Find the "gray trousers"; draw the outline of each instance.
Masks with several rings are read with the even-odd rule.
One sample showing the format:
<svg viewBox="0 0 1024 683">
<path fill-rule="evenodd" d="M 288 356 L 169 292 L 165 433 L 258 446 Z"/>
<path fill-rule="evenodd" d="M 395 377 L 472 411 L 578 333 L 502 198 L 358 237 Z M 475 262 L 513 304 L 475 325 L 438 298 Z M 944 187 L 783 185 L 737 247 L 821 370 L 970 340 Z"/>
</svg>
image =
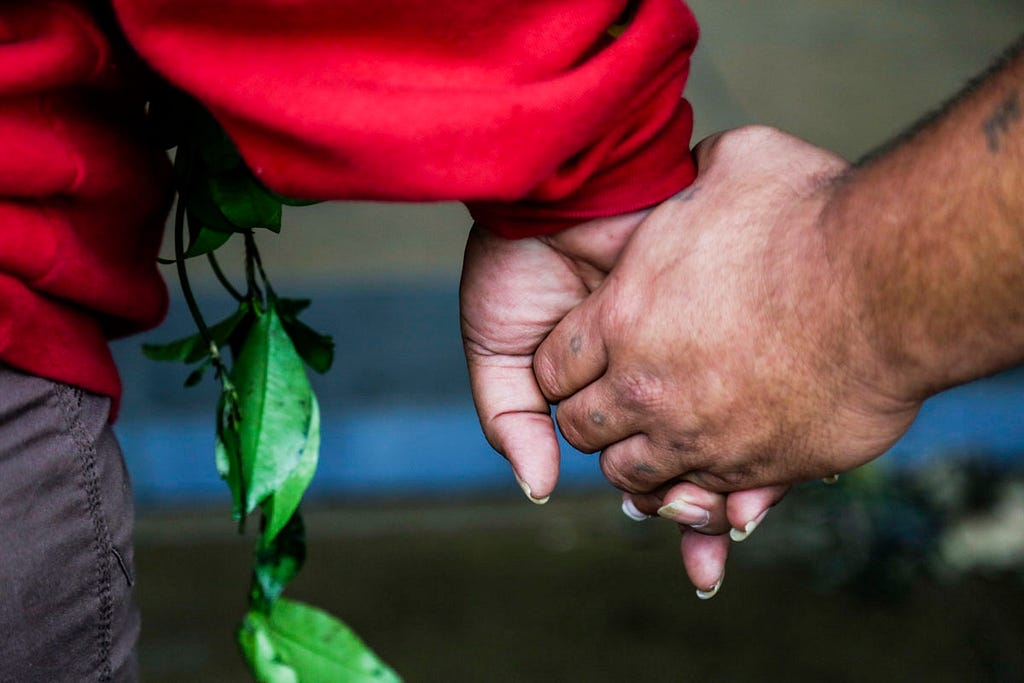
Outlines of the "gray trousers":
<svg viewBox="0 0 1024 683">
<path fill-rule="evenodd" d="M 140 623 L 132 596 L 132 544 L 133 510 L 130 487 L 121 452 L 108 423 L 109 400 L 66 385 L 23 374 L 0 364 L 0 683 L 133 681 L 137 679 L 135 649 Z"/>
</svg>

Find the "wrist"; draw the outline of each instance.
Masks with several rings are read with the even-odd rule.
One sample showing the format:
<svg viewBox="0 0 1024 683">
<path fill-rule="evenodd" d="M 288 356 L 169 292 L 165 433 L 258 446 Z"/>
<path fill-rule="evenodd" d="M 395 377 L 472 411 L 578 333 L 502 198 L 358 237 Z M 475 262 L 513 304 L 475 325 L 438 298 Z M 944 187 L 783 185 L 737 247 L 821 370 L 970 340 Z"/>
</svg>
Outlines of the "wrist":
<svg viewBox="0 0 1024 683">
<path fill-rule="evenodd" d="M 896 236 L 897 226 L 901 219 L 896 213 L 879 207 L 896 205 L 864 189 L 870 182 L 862 168 L 852 167 L 835 178 L 823 189 L 824 199 L 818 223 L 836 295 L 846 314 L 846 328 L 850 341 L 850 364 L 858 379 L 880 395 L 889 397 L 899 404 L 918 403 L 944 388 L 939 366 L 933 359 L 911 314 L 917 292 L 907 292 L 899 250 L 901 242 Z"/>
</svg>

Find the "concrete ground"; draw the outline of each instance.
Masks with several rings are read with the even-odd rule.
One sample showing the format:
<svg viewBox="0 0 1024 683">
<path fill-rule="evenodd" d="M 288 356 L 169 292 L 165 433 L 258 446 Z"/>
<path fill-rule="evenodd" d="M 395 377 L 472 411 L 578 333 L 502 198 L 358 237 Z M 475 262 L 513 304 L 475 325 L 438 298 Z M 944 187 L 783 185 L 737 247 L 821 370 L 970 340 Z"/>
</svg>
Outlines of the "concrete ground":
<svg viewBox="0 0 1024 683">
<path fill-rule="evenodd" d="M 617 496 L 611 492 L 556 497 L 543 509 L 515 497 L 437 501 L 382 501 L 314 507 L 308 516 L 310 558 L 288 594 L 326 609 L 347 622 L 409 682 L 614 682 L 650 680 L 680 682 L 866 681 L 947 683 L 1024 680 L 1024 581 L 1012 572 L 998 571 L 946 579 L 919 578 L 906 585 L 869 585 L 868 592 L 826 590 L 819 572 L 835 558 L 824 552 L 801 553 L 797 548 L 817 541 L 789 517 L 798 503 L 774 511 L 764 528 L 734 549 L 728 576 L 719 595 L 707 603 L 696 599 L 678 564 L 678 533 L 668 524 L 630 522 L 618 512 Z M 234 536 L 225 516 L 148 514 L 141 520 L 137 553 L 138 594 L 145 621 L 140 655 L 145 681 L 233 683 L 248 680 L 231 638 L 242 611 L 250 544 Z"/>
<path fill-rule="evenodd" d="M 756 551 L 741 547 L 722 594 L 709 604 L 694 600 L 677 563 L 672 530 L 659 526 L 639 531 L 619 519 L 614 492 L 566 497 L 541 510 L 512 499 L 411 502 L 376 500 L 317 508 L 310 518 L 310 561 L 292 592 L 346 619 L 410 681 L 613 681 L 653 679 L 673 681 L 877 680 L 1024 681 L 1018 646 L 1024 638 L 1021 581 L 1004 576 L 917 585 L 899 600 L 868 602 L 847 596 L 826 597 L 809 589 L 807 575 L 755 559 Z M 752 122 L 771 123 L 855 159 L 948 97 L 1024 30 L 1024 4 L 1016 0 L 693 0 L 703 31 L 688 94 L 697 111 L 697 139 L 714 130 Z M 237 538 L 224 510 L 188 511 L 141 509 L 138 535 L 138 589 L 145 622 L 141 651 L 143 681 L 247 681 L 233 648 L 230 634 L 244 607 L 250 541 Z M 283 238 L 264 237 L 266 260 L 278 279 L 318 290 L 376 281 L 456 286 L 468 216 L 455 205 L 386 207 L 368 204 L 335 204 L 288 212 Z"/>
</svg>

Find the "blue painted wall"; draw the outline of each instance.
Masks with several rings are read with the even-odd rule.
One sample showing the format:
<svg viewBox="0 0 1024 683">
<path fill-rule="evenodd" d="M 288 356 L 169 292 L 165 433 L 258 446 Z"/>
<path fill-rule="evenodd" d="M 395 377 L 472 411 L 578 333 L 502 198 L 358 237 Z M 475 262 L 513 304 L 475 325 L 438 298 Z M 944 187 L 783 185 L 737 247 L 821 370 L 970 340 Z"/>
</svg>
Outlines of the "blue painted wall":
<svg viewBox="0 0 1024 683">
<path fill-rule="evenodd" d="M 327 376 L 313 379 L 322 408 L 322 444 L 320 466 L 310 493 L 321 496 L 429 495 L 486 490 L 517 491 L 507 465 L 483 440 L 471 402 L 459 335 L 456 290 L 448 285 L 428 287 L 395 285 L 312 292 L 315 303 L 306 316 L 310 325 L 334 335 L 338 346 L 335 366 Z M 116 429 L 122 441 L 140 505 L 169 504 L 197 500 L 225 501 L 224 490 L 212 464 L 213 414 L 217 387 L 210 378 L 198 388 L 184 389 L 181 384 L 188 371 L 182 365 L 150 362 L 138 351 L 142 341 L 162 341 L 190 333 L 191 323 L 176 303 L 167 322 L 159 331 L 118 343 L 115 350 L 125 379 L 125 403 Z M 912 466 L 930 458 L 979 452 L 1001 459 L 1016 458 L 1024 449 L 1024 374 L 1018 371 L 959 388 L 928 401 L 912 429 L 883 461 L 895 466 Z M 562 487 L 605 486 L 593 456 L 584 456 L 564 446 Z M 215 312 L 224 301 L 204 301 L 204 308 Z"/>
</svg>

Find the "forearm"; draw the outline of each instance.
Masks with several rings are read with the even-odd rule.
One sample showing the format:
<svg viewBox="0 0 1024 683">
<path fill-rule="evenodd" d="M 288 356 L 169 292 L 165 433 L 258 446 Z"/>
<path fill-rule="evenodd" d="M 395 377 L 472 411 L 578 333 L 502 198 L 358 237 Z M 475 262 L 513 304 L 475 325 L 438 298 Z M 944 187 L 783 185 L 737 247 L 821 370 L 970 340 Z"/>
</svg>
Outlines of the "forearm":
<svg viewBox="0 0 1024 683">
<path fill-rule="evenodd" d="M 903 398 L 920 399 L 948 387 L 1012 366 L 1024 360 L 1024 51 L 1021 43 L 1003 64 L 931 122 L 896 147 L 856 168 L 839 181 L 823 218 L 833 261 L 851 296 L 847 303 L 857 311 L 861 330 L 882 361 L 878 375 L 870 378 Z"/>
</svg>

